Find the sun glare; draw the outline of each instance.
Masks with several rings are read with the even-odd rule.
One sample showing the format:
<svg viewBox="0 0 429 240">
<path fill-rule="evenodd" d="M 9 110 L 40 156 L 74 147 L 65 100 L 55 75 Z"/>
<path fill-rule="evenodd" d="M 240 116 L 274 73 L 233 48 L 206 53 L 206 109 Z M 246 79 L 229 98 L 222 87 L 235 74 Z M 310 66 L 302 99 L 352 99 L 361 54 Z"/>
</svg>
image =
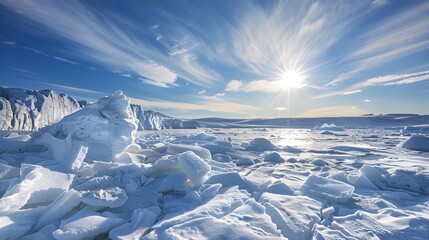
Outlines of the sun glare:
<svg viewBox="0 0 429 240">
<path fill-rule="evenodd" d="M 305 80 L 305 76 L 295 71 L 286 71 L 281 77 L 280 82 L 281 86 L 286 89 L 299 88 L 306 86 Z"/>
</svg>

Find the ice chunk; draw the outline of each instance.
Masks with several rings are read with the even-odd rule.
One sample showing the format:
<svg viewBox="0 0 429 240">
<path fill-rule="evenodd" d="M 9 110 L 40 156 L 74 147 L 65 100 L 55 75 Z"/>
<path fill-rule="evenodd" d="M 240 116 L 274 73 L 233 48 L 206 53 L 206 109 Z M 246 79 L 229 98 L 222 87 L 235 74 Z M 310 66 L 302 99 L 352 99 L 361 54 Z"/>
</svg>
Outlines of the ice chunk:
<svg viewBox="0 0 429 240">
<path fill-rule="evenodd" d="M 214 154 L 213 156 L 213 160 L 220 162 L 230 162 L 232 160 L 231 156 L 224 154 L 216 153 L 218 154 Z"/>
<path fill-rule="evenodd" d="M 329 206 L 331 207 L 324 208 L 321 212 L 321 214 L 323 219 L 330 219 L 331 215 L 335 212 L 335 210 L 333 206 Z"/>
<path fill-rule="evenodd" d="M 57 228 L 55 225 L 56 224 L 51 223 L 43 227 L 43 228 L 36 232 L 32 234 L 26 235 L 23 237 L 19 239 L 21 240 L 55 240 L 55 239 L 52 234 Z"/>
<path fill-rule="evenodd" d="M 0 235 L 1 239 L 7 240 L 11 240 L 18 239 L 22 236 L 24 235 L 31 230 L 32 222 L 33 224 L 32 220 L 24 219 L 20 218 L 19 220 L 14 218 L 14 216 L 0 216 Z"/>
<path fill-rule="evenodd" d="M 2 163 L 0 159 L 0 180 L 11 179 L 11 178 L 15 178 L 19 177 L 20 173 L 20 169 L 17 167 L 15 167 Z"/>
<path fill-rule="evenodd" d="M 132 180 L 129 180 L 127 184 L 125 186 L 126 193 L 131 194 L 136 192 L 139 186 L 137 182 L 131 179 Z"/>
<path fill-rule="evenodd" d="M 211 160 L 211 154 L 209 150 L 198 146 L 189 145 L 179 144 L 169 144 L 167 149 L 167 153 L 172 154 L 178 154 L 183 153 L 188 151 L 192 151 L 193 152 L 201 158 L 207 161 L 207 160 Z"/>
<path fill-rule="evenodd" d="M 303 151 L 300 149 L 295 147 L 289 146 L 284 146 L 283 149 L 283 151 L 291 153 L 300 153 Z"/>
<path fill-rule="evenodd" d="M 326 165 L 327 165 L 326 161 L 325 161 L 321 159 L 317 159 L 312 161 L 311 160 L 311 164 L 313 164 L 313 165 L 322 167 Z"/>
<path fill-rule="evenodd" d="M 195 216 L 187 221 L 183 221 L 177 222 L 164 230 L 158 229 L 145 236 L 145 239 L 189 239 L 189 234 L 192 233 L 192 238 L 199 239 L 280 239 L 281 235 L 269 217 L 265 212 L 264 207 L 262 206 L 253 199 L 249 199 L 245 203 L 233 210 L 233 211 L 222 216 L 216 217 L 208 214 L 204 214 L 200 216 Z"/>
<path fill-rule="evenodd" d="M 157 207 L 150 207 L 152 208 L 141 209 L 141 208 L 134 210 L 134 211 L 131 217 L 131 221 L 113 229 L 109 233 L 109 238 L 113 240 L 141 239 L 146 233 L 149 229 L 156 221 L 162 210 Z"/>
<path fill-rule="evenodd" d="M 294 192 L 294 190 L 284 183 L 282 181 L 278 180 L 277 181 L 267 187 L 266 192 L 275 194 L 288 195 L 292 195 Z"/>
<path fill-rule="evenodd" d="M 364 164 L 359 170 L 360 173 L 365 176 L 373 183 L 378 187 L 381 188 L 386 188 L 387 186 L 387 178 L 390 174 L 385 170 L 379 167 Z"/>
<path fill-rule="evenodd" d="M 246 166 L 255 164 L 255 161 L 253 159 L 245 157 L 238 159 L 236 163 L 237 166 Z"/>
<path fill-rule="evenodd" d="M 346 235 L 360 239 L 429 239 L 429 219 L 427 216 L 427 211 L 416 210 L 412 212 L 394 208 L 385 208 L 375 213 L 370 213 L 360 210 L 352 214 L 346 216 L 334 217 L 332 224 L 334 228 L 338 229 Z"/>
<path fill-rule="evenodd" d="M 222 186 L 222 184 L 214 184 L 212 185 L 211 185 L 202 191 L 200 196 L 201 196 L 202 201 L 207 201 L 209 199 L 213 198 Z"/>
<path fill-rule="evenodd" d="M 236 186 L 228 189 L 224 193 L 220 194 L 216 194 L 213 198 L 209 200 L 203 205 L 190 211 L 180 215 L 170 218 L 162 219 L 153 227 L 155 234 L 159 234 L 165 231 L 166 229 L 179 224 L 210 215 L 219 218 L 231 212 L 236 208 L 242 205 L 245 200 L 249 199 L 248 192 L 244 190 L 238 190 Z"/>
<path fill-rule="evenodd" d="M 185 184 L 188 179 L 187 175 L 186 175 L 182 173 L 172 173 L 168 175 L 162 180 L 162 181 L 158 189 L 158 192 L 166 192 L 171 191 L 177 189 L 183 189 Z"/>
<path fill-rule="evenodd" d="M 91 206 L 115 208 L 121 206 L 127 202 L 128 198 L 128 197 L 125 191 L 124 190 L 117 187 L 113 187 L 115 188 L 111 188 L 89 191 L 82 194 L 82 202 L 83 202 Z"/>
<path fill-rule="evenodd" d="M 329 124 L 325 123 L 320 127 L 316 125 L 313 129 L 316 130 L 320 130 L 337 131 L 343 131 L 345 130 L 344 127 L 337 126 L 333 123 Z"/>
<path fill-rule="evenodd" d="M 58 138 L 65 138 L 70 135 L 72 139 L 87 142 L 89 143 L 89 154 L 93 159 L 112 156 L 121 153 L 130 145 L 134 142 L 137 126 L 137 121 L 131 111 L 129 104 L 129 100 L 120 90 L 110 96 L 101 98 L 95 104 L 90 104 L 78 111 L 65 117 L 59 122 L 46 128 L 41 132 L 48 132 Z"/>
<path fill-rule="evenodd" d="M 245 145 L 246 150 L 251 151 L 268 151 L 275 150 L 277 147 L 270 142 L 270 141 L 265 138 L 254 138 L 246 147 Z"/>
<path fill-rule="evenodd" d="M 252 192 L 254 190 L 246 183 L 238 172 L 227 172 L 229 173 L 224 173 L 211 176 L 205 183 L 208 184 L 213 184 L 218 183 L 222 184 L 222 187 L 226 187 L 237 186 L 241 189 L 244 189 L 250 191 L 248 192 Z"/>
<path fill-rule="evenodd" d="M 195 185 L 199 185 L 204 182 L 207 178 L 207 174 L 210 172 L 211 168 L 207 163 L 193 152 L 189 151 L 188 152 L 182 153 L 179 157 L 179 164 L 184 173 L 185 173 L 192 182 Z"/>
<path fill-rule="evenodd" d="M 217 138 L 216 136 L 205 133 L 198 133 L 200 134 L 185 136 L 184 139 L 189 140 L 200 140 L 207 141 L 211 142 L 216 140 Z"/>
<path fill-rule="evenodd" d="M 359 173 L 350 173 L 349 175 L 348 173 L 347 179 L 351 184 L 357 188 L 363 188 L 377 190 L 380 189 L 372 183 L 366 176 Z"/>
<path fill-rule="evenodd" d="M 164 156 L 157 160 L 153 165 L 155 170 L 159 172 L 170 172 L 179 171 L 180 169 L 179 160 L 177 155 L 173 155 L 175 156 Z"/>
<path fill-rule="evenodd" d="M 202 147 L 207 149 L 212 153 L 210 154 L 223 153 L 227 151 L 227 150 L 232 149 L 232 145 L 230 142 L 226 141 L 215 141 L 210 143 L 204 144 L 203 143 Z"/>
<path fill-rule="evenodd" d="M 67 174 L 50 170 L 46 168 L 37 165 L 21 164 L 21 178 L 19 183 L 9 188 L 0 200 L 0 213 L 11 212 L 19 209 L 25 205 L 35 206 L 48 204 L 58 197 L 62 193 L 68 190 L 71 183 L 74 177 L 74 175 Z"/>
<path fill-rule="evenodd" d="M 67 219 L 62 221 L 59 229 L 53 232 L 54 237 L 59 240 L 71 240 L 78 239 L 91 238 L 108 231 L 113 228 L 118 226 L 124 223 L 124 220 L 120 218 L 106 217 L 99 213 L 91 210 L 89 208 L 85 208 L 80 211 L 74 215 Z"/>
<path fill-rule="evenodd" d="M 72 190 L 66 192 L 62 194 L 53 202 L 47 208 L 38 219 L 35 226 L 35 229 L 38 230 L 42 228 L 49 223 L 59 220 L 63 217 L 68 213 L 81 202 L 81 196 L 78 191 Z"/>
<path fill-rule="evenodd" d="M 316 224 L 314 228 L 314 230 L 312 238 L 314 240 L 357 240 L 359 239 L 352 236 L 347 236 L 339 230 L 333 229 L 331 229 L 325 226 L 320 224 Z"/>
<path fill-rule="evenodd" d="M 419 135 L 415 135 L 413 136 L 412 136 L 400 144 L 399 145 L 400 147 L 409 149 L 414 150 L 420 151 L 429 152 L 429 136 Z"/>
<path fill-rule="evenodd" d="M 401 189 L 418 193 L 429 195 L 429 172 L 417 172 L 406 170 L 399 169 L 395 169 L 392 174 L 388 178 L 388 186 L 394 188 Z"/>
<path fill-rule="evenodd" d="M 88 143 L 72 139 L 70 135 L 64 139 L 60 139 L 56 138 L 49 133 L 45 133 L 34 141 L 37 144 L 43 145 L 47 147 L 51 153 L 53 159 L 57 161 L 60 160 L 63 166 L 64 164 L 66 172 L 67 171 L 77 172 L 85 158 L 88 151 Z"/>
<path fill-rule="evenodd" d="M 248 184 L 250 186 L 255 190 L 262 192 L 267 188 L 267 186 L 271 184 L 271 177 L 265 173 L 261 171 L 256 171 L 258 170 L 254 171 L 253 171 L 244 177 L 244 179 Z"/>
<path fill-rule="evenodd" d="M 269 152 L 265 154 L 264 155 L 264 159 L 266 162 L 281 163 L 285 162 L 285 161 L 278 152 Z"/>
<path fill-rule="evenodd" d="M 311 229 L 313 225 L 320 221 L 320 212 L 324 204 L 324 202 L 313 199 L 303 196 L 296 196 L 280 195 L 268 193 L 264 193 L 260 198 L 260 202 L 263 203 L 266 208 L 266 212 L 271 216 L 272 221 L 276 224 L 278 229 L 280 229 L 284 237 L 292 240 L 309 239 L 311 234 Z"/>
<path fill-rule="evenodd" d="M 346 203 L 354 191 L 354 187 L 345 183 L 336 180 L 330 179 L 323 177 L 314 175 L 310 175 L 303 184 L 300 188 L 301 193 L 305 195 L 318 197 L 327 200 L 328 202 L 339 203 Z"/>
</svg>

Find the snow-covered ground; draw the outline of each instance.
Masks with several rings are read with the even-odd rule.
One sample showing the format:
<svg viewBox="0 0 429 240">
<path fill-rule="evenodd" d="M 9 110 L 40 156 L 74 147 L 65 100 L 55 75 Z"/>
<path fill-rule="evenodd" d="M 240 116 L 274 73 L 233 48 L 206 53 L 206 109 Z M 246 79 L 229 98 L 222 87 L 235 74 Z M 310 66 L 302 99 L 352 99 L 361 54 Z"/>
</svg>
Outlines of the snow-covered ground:
<svg viewBox="0 0 429 240">
<path fill-rule="evenodd" d="M 137 131 L 138 123 L 126 97 L 120 91 L 66 117 L 58 123 L 33 133 L 2 132 L 0 140 L 0 239 L 258 239 L 429 239 L 429 139 L 425 128 L 379 128 L 328 130 L 269 128 L 211 128 L 187 130 Z"/>
</svg>

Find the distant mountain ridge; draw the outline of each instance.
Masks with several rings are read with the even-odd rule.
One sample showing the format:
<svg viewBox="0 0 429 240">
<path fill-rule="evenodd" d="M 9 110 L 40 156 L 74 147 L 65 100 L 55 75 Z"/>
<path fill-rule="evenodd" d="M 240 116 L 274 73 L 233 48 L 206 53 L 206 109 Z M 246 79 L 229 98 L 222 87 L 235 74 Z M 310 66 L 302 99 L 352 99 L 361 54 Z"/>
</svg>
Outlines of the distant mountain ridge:
<svg viewBox="0 0 429 240">
<path fill-rule="evenodd" d="M 371 115 L 347 117 L 322 117 L 300 118 L 282 118 L 266 119 L 262 118 L 254 119 L 225 119 L 213 117 L 214 118 L 206 118 L 194 119 L 198 121 L 202 127 L 217 128 L 253 128 L 257 127 L 274 128 L 312 128 L 316 126 L 320 126 L 325 123 L 334 123 L 338 126 L 343 126 L 351 128 L 374 127 L 379 127 L 383 128 L 390 127 L 403 127 L 408 126 L 429 125 L 429 115 L 407 114 L 382 114 L 380 115 Z"/>
<path fill-rule="evenodd" d="M 171 117 L 155 111 L 145 110 L 143 106 L 131 104 L 130 106 L 135 117 L 139 120 L 138 128 L 140 130 L 183 129 L 194 129 L 200 127 L 217 128 L 312 128 L 317 125 L 319 126 L 325 123 L 334 123 L 338 126 L 344 126 L 349 128 L 376 127 L 384 128 L 389 127 L 400 127 L 425 125 L 429 126 L 429 115 L 407 114 L 387 114 L 379 115 L 367 114 L 363 116 L 349 117 L 288 118 L 282 118 L 266 119 L 262 118 L 254 119 L 228 119 L 220 118 L 182 119 Z M 84 100 L 78 101 L 69 95 L 58 93 L 52 90 L 29 90 L 18 88 L 9 88 L 0 86 L 0 130 L 13 131 L 34 131 L 57 122 L 65 116 L 75 112 L 90 103 Z"/>
<path fill-rule="evenodd" d="M 43 90 L 29 90 L 18 88 L 0 87 L 0 130 L 13 131 L 34 131 L 57 122 L 65 116 L 75 112 L 90 103 L 87 101 L 78 101 L 71 96 L 59 93 L 49 89 Z M 134 114 L 139 121 L 138 130 L 145 130 L 175 129 L 188 128 L 197 128 L 199 125 L 197 121 L 180 119 L 168 116 L 161 113 L 148 110 L 144 110 L 143 106 L 131 104 L 131 108 Z"/>
</svg>

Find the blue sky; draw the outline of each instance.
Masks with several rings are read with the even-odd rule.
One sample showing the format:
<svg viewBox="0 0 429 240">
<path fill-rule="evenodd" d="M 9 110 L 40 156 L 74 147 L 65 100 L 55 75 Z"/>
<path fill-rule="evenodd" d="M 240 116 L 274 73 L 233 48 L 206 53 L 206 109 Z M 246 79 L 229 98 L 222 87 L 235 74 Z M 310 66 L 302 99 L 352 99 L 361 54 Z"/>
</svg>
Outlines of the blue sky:
<svg viewBox="0 0 429 240">
<path fill-rule="evenodd" d="M 225 1 L 100 1 L 37 1 L 1 0 L 0 5 L 0 85 L 33 89 L 52 89 L 72 95 L 79 99 L 96 99 L 120 89 L 136 103 L 173 116 L 191 118 L 215 116 L 231 118 L 337 116 L 389 113 L 410 113 L 429 114 L 429 1 L 390 1 L 386 0 L 356 1 Z"/>
</svg>

